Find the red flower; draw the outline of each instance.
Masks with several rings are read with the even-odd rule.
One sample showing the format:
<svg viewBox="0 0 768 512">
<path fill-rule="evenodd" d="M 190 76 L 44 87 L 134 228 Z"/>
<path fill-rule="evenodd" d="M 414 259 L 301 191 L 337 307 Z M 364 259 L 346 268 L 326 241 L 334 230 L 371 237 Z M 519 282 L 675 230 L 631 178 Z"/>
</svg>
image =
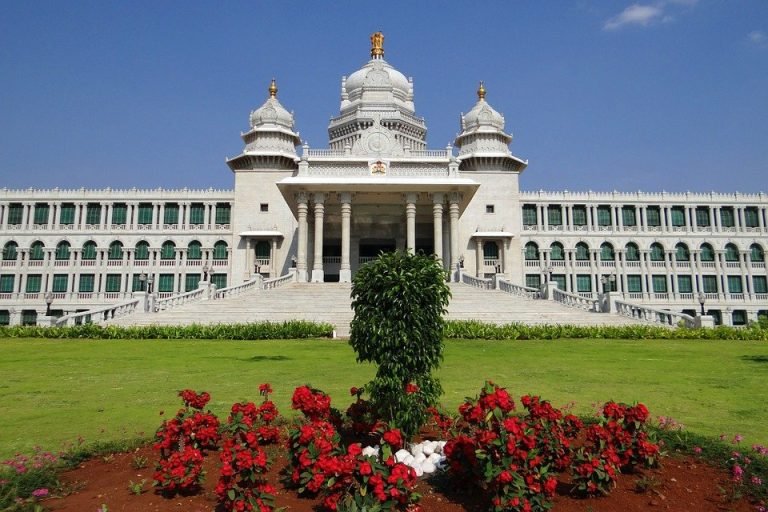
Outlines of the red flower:
<svg viewBox="0 0 768 512">
<path fill-rule="evenodd" d="M 420 389 L 419 386 L 413 383 L 407 383 L 405 387 L 405 393 L 407 394 L 411 394 L 419 392 Z"/>
<path fill-rule="evenodd" d="M 259 386 L 259 389 L 260 395 L 266 396 L 271 393 L 273 392 L 273 391 L 270 384 L 268 383 L 264 383 Z"/>
<path fill-rule="evenodd" d="M 399 449 L 402 445 L 403 441 L 401 432 L 397 429 L 391 429 L 383 434 L 382 439 L 394 449 Z"/>
</svg>

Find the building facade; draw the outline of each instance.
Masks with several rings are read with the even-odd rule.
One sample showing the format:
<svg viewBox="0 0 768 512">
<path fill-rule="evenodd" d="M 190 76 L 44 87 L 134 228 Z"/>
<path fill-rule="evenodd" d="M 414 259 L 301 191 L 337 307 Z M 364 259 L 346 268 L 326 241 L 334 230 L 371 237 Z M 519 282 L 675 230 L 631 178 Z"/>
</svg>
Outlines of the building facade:
<svg viewBox="0 0 768 512">
<path fill-rule="evenodd" d="M 428 150 L 425 119 L 416 116 L 412 81 L 384 60 L 383 36 L 378 32 L 371 37 L 371 60 L 341 81 L 340 113 L 329 122 L 329 148 L 315 149 L 301 144 L 292 116 L 277 99 L 277 84 L 271 82 L 266 102 L 250 114 L 248 130 L 241 134 L 244 150 L 226 162 L 234 175 L 234 190 L 0 190 L 0 323 L 32 323 L 37 315 L 70 313 L 130 298 L 135 291 L 148 290 L 162 298 L 194 289 L 202 282 L 212 282 L 220 288 L 262 277 L 276 277 L 295 270 L 299 280 L 318 283 L 332 281 L 349 282 L 357 269 L 382 251 L 401 249 L 436 254 L 446 268 L 484 277 L 500 274 L 515 283 L 535 287 L 550 279 L 569 292 L 589 297 L 608 290 L 622 292 L 626 300 L 692 313 L 703 306 L 721 323 L 742 325 L 768 312 L 768 290 L 764 251 L 768 243 L 768 196 L 761 194 L 717 194 L 520 192 L 518 179 L 528 163 L 512 154 L 503 116 L 490 106 L 481 82 L 475 104 L 461 118 L 460 134 L 452 147 Z"/>
</svg>

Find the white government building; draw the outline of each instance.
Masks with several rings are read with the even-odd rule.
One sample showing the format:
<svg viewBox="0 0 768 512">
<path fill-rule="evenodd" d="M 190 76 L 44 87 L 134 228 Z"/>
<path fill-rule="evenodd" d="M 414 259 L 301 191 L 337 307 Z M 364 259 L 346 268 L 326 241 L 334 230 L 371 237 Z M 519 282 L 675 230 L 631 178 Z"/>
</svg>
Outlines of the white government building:
<svg viewBox="0 0 768 512">
<path fill-rule="evenodd" d="M 499 279 L 535 289 L 548 281 L 571 295 L 592 299 L 610 288 L 626 301 L 693 315 L 705 306 L 718 323 L 742 325 L 768 312 L 768 288 L 765 259 L 768 242 L 768 198 L 765 194 L 569 192 L 519 191 L 519 178 L 528 162 L 512 154 L 503 116 L 490 106 L 482 82 L 474 106 L 461 117 L 460 133 L 451 148 L 427 150 L 425 120 L 415 114 L 412 82 L 383 59 L 383 35 L 373 34 L 370 61 L 341 81 L 341 110 L 329 123 L 329 149 L 313 149 L 301 143 L 292 116 L 280 103 L 273 79 L 266 102 L 250 114 L 250 128 L 241 135 L 245 148 L 226 162 L 234 174 L 234 190 L 59 190 L 0 190 L 0 324 L 35 323 L 38 315 L 63 315 L 124 301 L 148 286 L 159 300 L 197 289 L 201 283 L 213 283 L 220 289 L 254 280 L 294 274 L 294 279 L 315 283 L 350 280 L 358 268 L 382 251 L 405 249 L 436 254 L 455 279 L 468 276 Z"/>
</svg>

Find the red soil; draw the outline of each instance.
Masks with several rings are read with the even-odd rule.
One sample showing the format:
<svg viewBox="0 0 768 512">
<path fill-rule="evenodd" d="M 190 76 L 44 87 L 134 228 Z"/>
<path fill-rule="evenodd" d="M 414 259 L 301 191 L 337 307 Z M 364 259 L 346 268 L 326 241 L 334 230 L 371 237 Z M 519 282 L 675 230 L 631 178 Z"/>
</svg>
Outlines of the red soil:
<svg viewBox="0 0 768 512">
<path fill-rule="evenodd" d="M 62 481 L 73 491 L 65 497 L 48 499 L 43 504 L 51 511 L 96 512 L 102 504 L 107 505 L 109 512 L 213 512 L 216 508 L 216 499 L 213 492 L 218 476 L 218 453 L 210 453 L 206 459 L 206 480 L 202 490 L 197 495 L 166 498 L 155 493 L 151 485 L 153 468 L 158 456 L 148 447 L 131 453 L 120 453 L 110 457 L 93 459 L 62 475 Z M 745 500 L 732 501 L 726 500 L 721 489 L 728 489 L 728 475 L 691 457 L 675 457 L 663 459 L 661 468 L 620 477 L 617 488 L 608 497 L 591 499 L 576 499 L 568 495 L 570 486 L 565 478 L 561 479 L 554 502 L 553 512 L 637 512 L 651 510 L 710 512 L 754 512 L 754 507 Z M 447 494 L 438 490 L 436 486 L 423 479 L 416 490 L 423 496 L 420 503 L 422 512 L 478 512 L 483 510 L 483 497 L 479 492 L 454 491 Z M 268 479 L 278 490 L 275 505 L 292 512 L 311 512 L 319 501 L 299 498 L 279 482 L 279 471 L 287 464 L 285 458 L 277 458 L 268 475 Z M 148 468 L 136 470 L 131 466 L 136 455 L 145 456 L 150 462 Z M 139 496 L 129 490 L 129 482 L 140 482 L 145 478 L 144 493 Z M 636 491 L 637 482 L 642 479 L 650 483 L 644 492 Z"/>
</svg>

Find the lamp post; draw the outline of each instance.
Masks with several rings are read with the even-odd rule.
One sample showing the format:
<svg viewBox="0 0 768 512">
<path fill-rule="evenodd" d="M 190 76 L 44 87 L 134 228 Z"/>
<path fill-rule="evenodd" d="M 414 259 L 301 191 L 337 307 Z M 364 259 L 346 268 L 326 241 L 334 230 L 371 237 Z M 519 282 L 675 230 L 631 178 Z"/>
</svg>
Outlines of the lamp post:
<svg viewBox="0 0 768 512">
<path fill-rule="evenodd" d="M 542 266 L 540 270 L 540 271 L 544 278 L 544 283 L 546 283 L 550 281 L 552 276 L 553 268 L 550 264 L 546 266 Z"/>
<path fill-rule="evenodd" d="M 153 289 L 153 284 L 154 280 L 152 276 L 150 275 L 147 279 L 147 293 L 150 294 L 152 293 Z"/>
<path fill-rule="evenodd" d="M 208 280 L 208 276 L 209 268 L 207 264 L 202 267 L 203 277 L 203 281 L 207 281 Z"/>
<path fill-rule="evenodd" d="M 46 316 L 51 316 L 51 306 L 54 300 L 54 296 L 52 292 L 47 292 L 44 297 L 45 298 L 46 306 Z"/>
<path fill-rule="evenodd" d="M 143 272 L 139 275 L 139 280 L 141 284 L 141 291 L 146 291 L 146 288 L 147 274 Z"/>
<path fill-rule="evenodd" d="M 616 274 L 611 274 L 609 275 L 603 275 L 601 278 L 601 282 L 603 285 L 603 293 L 611 292 L 614 291 L 614 285 L 616 281 Z"/>
<path fill-rule="evenodd" d="M 701 292 L 698 295 L 698 301 L 700 305 L 701 309 L 701 316 L 705 316 L 705 312 L 704 305 L 706 301 L 706 297 L 705 293 Z"/>
</svg>

